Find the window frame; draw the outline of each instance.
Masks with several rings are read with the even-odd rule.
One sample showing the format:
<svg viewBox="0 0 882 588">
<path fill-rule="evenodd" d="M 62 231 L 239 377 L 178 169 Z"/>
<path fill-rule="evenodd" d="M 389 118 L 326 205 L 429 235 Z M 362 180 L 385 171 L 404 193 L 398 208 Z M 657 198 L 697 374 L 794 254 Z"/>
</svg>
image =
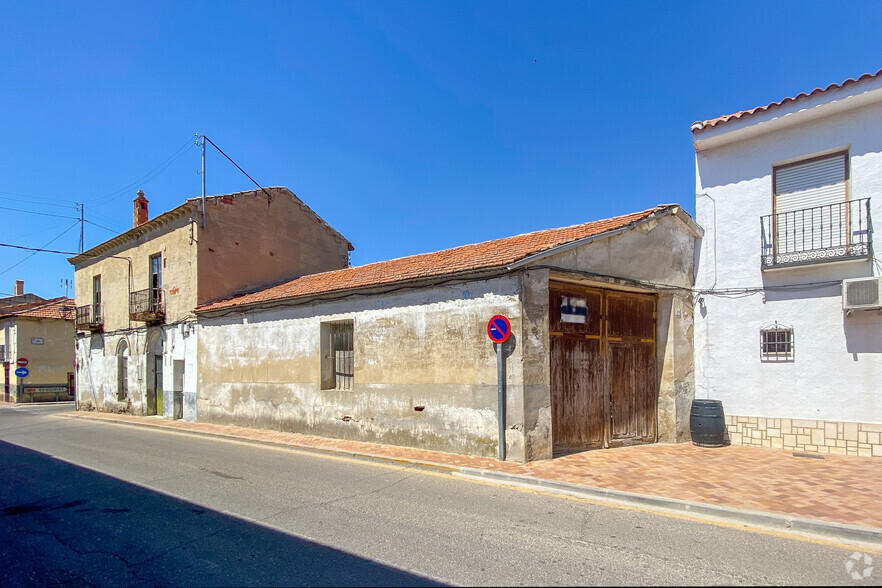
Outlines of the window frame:
<svg viewBox="0 0 882 588">
<path fill-rule="evenodd" d="M 778 222 L 779 212 L 779 198 L 778 175 L 782 170 L 834 158 L 842 157 L 843 163 L 844 199 L 840 202 L 831 202 L 806 209 L 798 209 L 803 210 L 838 204 L 845 204 L 851 200 L 851 188 L 850 183 L 851 169 L 850 152 L 849 148 L 841 148 L 832 151 L 772 165 L 772 183 L 771 187 L 772 207 L 772 221 L 771 234 L 773 255 L 778 255 L 781 247 L 787 243 L 780 243 Z M 849 218 L 846 216 L 844 227 L 850 227 Z M 849 208 L 846 204 L 845 209 L 847 215 Z M 844 238 L 849 239 L 847 230 Z M 823 228 L 823 216 L 820 222 Z M 810 223 L 815 223 L 812 218 Z"/>
<path fill-rule="evenodd" d="M 795 355 L 795 333 L 793 327 L 775 322 L 775 323 L 760 328 L 760 357 L 762 362 L 790 362 L 794 361 Z M 769 337 L 774 335 L 774 341 Z"/>
<path fill-rule="evenodd" d="M 355 332 L 353 319 L 334 320 L 320 323 L 321 376 L 320 389 L 325 390 L 332 390 L 349 391 L 353 389 L 355 379 L 354 374 L 355 369 L 354 338 Z"/>
</svg>

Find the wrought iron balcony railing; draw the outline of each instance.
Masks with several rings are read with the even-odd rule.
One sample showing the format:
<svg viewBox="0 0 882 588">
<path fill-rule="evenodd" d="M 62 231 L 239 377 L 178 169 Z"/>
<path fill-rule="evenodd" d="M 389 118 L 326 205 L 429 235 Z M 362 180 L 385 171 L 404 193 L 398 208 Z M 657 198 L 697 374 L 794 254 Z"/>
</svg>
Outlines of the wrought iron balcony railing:
<svg viewBox="0 0 882 588">
<path fill-rule="evenodd" d="M 760 217 L 762 239 L 761 264 L 764 269 L 858 259 L 871 259 L 873 255 L 872 242 L 872 225 L 870 213 L 870 198 L 866 198 Z"/>
<path fill-rule="evenodd" d="M 130 306 L 129 313 L 132 320 L 148 322 L 162 322 L 165 317 L 165 308 L 161 288 L 150 288 L 130 293 Z"/>
<path fill-rule="evenodd" d="M 102 304 L 91 304 L 93 305 L 80 306 L 76 308 L 75 315 L 75 322 L 77 330 L 99 331 L 103 330 L 104 322 Z"/>
</svg>

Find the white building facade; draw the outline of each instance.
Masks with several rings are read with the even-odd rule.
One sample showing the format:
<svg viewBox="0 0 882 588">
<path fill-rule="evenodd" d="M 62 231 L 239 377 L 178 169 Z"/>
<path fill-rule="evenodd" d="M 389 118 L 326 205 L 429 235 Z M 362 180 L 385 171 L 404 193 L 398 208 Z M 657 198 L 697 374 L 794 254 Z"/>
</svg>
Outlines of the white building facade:
<svg viewBox="0 0 882 588">
<path fill-rule="evenodd" d="M 731 443 L 823 453 L 882 456 L 882 317 L 880 256 L 874 252 L 873 221 L 882 222 L 882 71 L 752 110 L 693 124 L 692 130 L 696 155 L 696 219 L 705 230 L 698 258 L 696 281 L 695 343 L 696 397 L 722 400 Z"/>
</svg>

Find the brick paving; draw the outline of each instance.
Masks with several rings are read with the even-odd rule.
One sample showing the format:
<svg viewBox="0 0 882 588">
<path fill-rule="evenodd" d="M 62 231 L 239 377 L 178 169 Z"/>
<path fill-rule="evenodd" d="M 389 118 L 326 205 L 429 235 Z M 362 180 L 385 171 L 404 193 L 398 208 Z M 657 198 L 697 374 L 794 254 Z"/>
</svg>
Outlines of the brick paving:
<svg viewBox="0 0 882 588">
<path fill-rule="evenodd" d="M 86 412 L 76 412 L 74 417 L 121 422 L 295 447 L 310 448 L 410 462 L 415 461 L 453 468 L 467 467 L 694 502 L 882 529 L 880 494 L 882 487 L 882 458 L 828 455 L 822 459 L 796 456 L 787 451 L 739 446 L 701 448 L 690 444 L 656 444 L 584 452 L 525 464 L 411 448 L 231 426 L 166 420 L 161 418 Z"/>
</svg>

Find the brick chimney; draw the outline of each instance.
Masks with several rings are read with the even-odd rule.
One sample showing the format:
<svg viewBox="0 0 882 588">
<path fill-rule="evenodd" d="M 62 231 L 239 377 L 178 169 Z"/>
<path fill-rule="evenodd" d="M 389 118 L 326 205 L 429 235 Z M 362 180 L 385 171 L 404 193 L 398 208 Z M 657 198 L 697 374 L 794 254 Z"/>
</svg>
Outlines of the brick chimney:
<svg viewBox="0 0 882 588">
<path fill-rule="evenodd" d="M 16 280 L 15 282 L 14 295 L 16 296 L 20 296 L 24 294 L 24 281 L 22 280 Z"/>
<path fill-rule="evenodd" d="M 138 196 L 134 201 L 133 227 L 137 227 L 147 222 L 148 220 L 148 201 L 144 196 L 143 190 L 138 190 Z"/>
</svg>

